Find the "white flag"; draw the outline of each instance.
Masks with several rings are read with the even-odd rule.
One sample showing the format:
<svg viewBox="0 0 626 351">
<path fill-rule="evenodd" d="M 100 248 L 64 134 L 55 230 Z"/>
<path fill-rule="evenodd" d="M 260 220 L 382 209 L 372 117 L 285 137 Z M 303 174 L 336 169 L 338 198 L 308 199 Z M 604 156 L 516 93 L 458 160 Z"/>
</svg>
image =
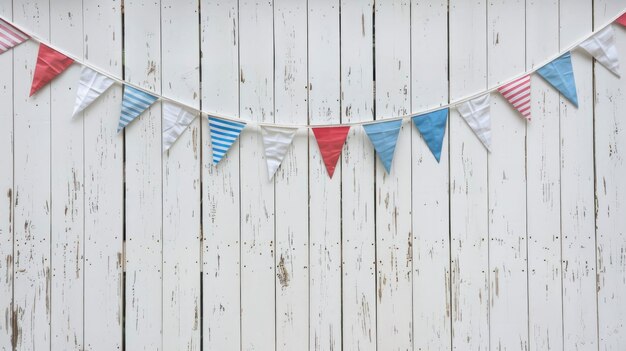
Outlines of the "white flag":
<svg viewBox="0 0 626 351">
<path fill-rule="evenodd" d="M 608 26 L 596 34 L 583 42 L 579 46 L 589 53 L 591 55 L 599 62 L 609 70 L 619 77 L 619 56 L 615 45 L 614 32 L 612 26 Z"/>
<path fill-rule="evenodd" d="M 77 89 L 77 93 L 73 115 L 75 116 L 82 111 L 94 101 L 115 82 L 113 80 L 85 66 L 82 66 L 79 84 Z"/>
<path fill-rule="evenodd" d="M 484 95 L 463 103 L 457 106 L 457 109 L 467 123 L 490 152 L 491 140 L 490 102 L 490 94 L 488 93 Z"/>
<path fill-rule="evenodd" d="M 261 126 L 264 147 L 269 179 L 271 180 L 286 154 L 291 143 L 296 133 L 297 128 L 286 128 L 267 126 Z"/>
<path fill-rule="evenodd" d="M 167 151 L 190 124 L 195 119 L 196 115 L 181 107 L 170 102 L 164 101 L 163 104 L 163 121 L 162 132 L 163 152 Z"/>
</svg>

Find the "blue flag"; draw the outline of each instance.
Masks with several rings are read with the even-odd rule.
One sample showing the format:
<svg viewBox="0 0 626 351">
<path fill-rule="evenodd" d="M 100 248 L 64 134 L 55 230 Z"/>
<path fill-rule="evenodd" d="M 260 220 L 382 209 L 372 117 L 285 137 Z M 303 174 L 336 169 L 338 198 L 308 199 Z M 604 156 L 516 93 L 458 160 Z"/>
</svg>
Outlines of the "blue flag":
<svg viewBox="0 0 626 351">
<path fill-rule="evenodd" d="M 421 134 L 423 138 L 438 163 L 440 158 L 443 140 L 444 137 L 448 113 L 448 109 L 447 108 L 416 116 L 411 119 Z"/>
<path fill-rule="evenodd" d="M 570 52 L 567 52 L 558 58 L 538 69 L 537 73 L 562 94 L 566 98 L 578 108 L 578 102 L 575 82 Z"/>
<path fill-rule="evenodd" d="M 124 86 L 124 90 L 120 117 L 117 131 L 119 132 L 127 126 L 132 121 L 152 105 L 158 98 L 147 93 L 129 86 Z"/>
<path fill-rule="evenodd" d="M 394 120 L 390 121 L 363 125 L 363 127 L 374 147 L 388 174 L 390 171 L 391 165 L 397 141 L 402 123 L 402 120 Z"/>
<path fill-rule="evenodd" d="M 232 145 L 237 139 L 246 124 L 245 123 L 232 121 L 209 116 L 208 118 L 209 122 L 213 159 L 213 164 L 217 165 L 227 152 Z"/>
</svg>

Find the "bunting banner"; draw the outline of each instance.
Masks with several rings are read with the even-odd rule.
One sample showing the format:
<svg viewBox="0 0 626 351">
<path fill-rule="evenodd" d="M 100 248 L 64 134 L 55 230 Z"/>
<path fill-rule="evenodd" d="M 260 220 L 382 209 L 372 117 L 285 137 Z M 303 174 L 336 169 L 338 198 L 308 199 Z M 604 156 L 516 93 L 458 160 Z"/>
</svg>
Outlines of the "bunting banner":
<svg viewBox="0 0 626 351">
<path fill-rule="evenodd" d="M 113 85 L 114 80 L 99 73 L 88 67 L 84 66 L 81 68 L 81 72 L 73 114 L 74 117 L 81 112 L 99 97 L 106 90 Z"/>
<path fill-rule="evenodd" d="M 74 60 L 55 50 L 43 44 L 40 44 L 38 54 L 35 70 L 31 87 L 30 96 L 34 95 L 37 91 L 49 83 L 53 79 L 68 68 L 74 61 Z"/>
<path fill-rule="evenodd" d="M 529 121 L 531 120 L 531 79 L 530 75 L 526 75 L 500 87 L 497 89 L 500 93 L 519 113 Z"/>
<path fill-rule="evenodd" d="M 1 54 L 24 42 L 29 39 L 29 36 L 25 34 L 4 20 L 0 19 L 0 54 Z"/>
<path fill-rule="evenodd" d="M 608 26 L 590 38 L 582 42 L 579 46 L 589 53 L 591 55 L 606 68 L 614 74 L 619 77 L 619 59 L 617 49 L 615 44 L 614 31 L 612 27 Z"/>
<path fill-rule="evenodd" d="M 183 108 L 178 105 L 165 101 L 163 104 L 162 138 L 163 152 L 168 151 L 170 148 L 190 124 L 195 119 L 196 115 Z"/>
<path fill-rule="evenodd" d="M 463 103 L 457 106 L 457 109 L 461 115 L 487 149 L 489 152 L 491 145 L 491 131 L 490 108 L 490 94 L 486 94 Z"/>
<path fill-rule="evenodd" d="M 412 117 L 412 121 L 420 133 L 437 162 L 439 162 L 443 143 L 448 115 L 448 109 L 446 108 L 425 114 Z"/>
<path fill-rule="evenodd" d="M 210 116 L 208 117 L 212 149 L 212 154 L 213 164 L 217 165 L 226 154 L 230 148 L 240 135 L 241 131 L 245 128 L 246 124 L 241 122 L 235 122 Z"/>
<path fill-rule="evenodd" d="M 261 130 L 268 172 L 269 181 L 271 180 L 286 154 L 297 131 L 297 128 L 286 128 L 270 126 L 261 126 Z"/>
<path fill-rule="evenodd" d="M 626 13 L 625 13 L 621 15 L 621 16 L 617 18 L 615 22 L 625 27 L 626 27 Z"/>
<path fill-rule="evenodd" d="M 336 167 L 336 165 L 342 150 L 350 128 L 349 126 L 341 126 L 339 127 L 326 127 L 312 128 L 314 134 L 318 145 L 319 150 L 330 178 L 332 178 Z"/>
<path fill-rule="evenodd" d="M 151 106 L 158 98 L 145 92 L 127 85 L 125 85 L 123 95 L 121 112 L 117 131 L 120 132 L 131 122 Z"/>
<path fill-rule="evenodd" d="M 578 102 L 575 82 L 571 58 L 571 53 L 568 52 L 537 70 L 537 73 L 543 78 L 573 104 L 578 108 Z"/>
<path fill-rule="evenodd" d="M 363 125 L 365 131 L 373 145 L 376 152 L 380 160 L 383 164 L 387 173 L 390 173 L 393 157 L 400 130 L 402 125 L 402 120 L 391 120 L 393 121 L 388 121 Z"/>
</svg>

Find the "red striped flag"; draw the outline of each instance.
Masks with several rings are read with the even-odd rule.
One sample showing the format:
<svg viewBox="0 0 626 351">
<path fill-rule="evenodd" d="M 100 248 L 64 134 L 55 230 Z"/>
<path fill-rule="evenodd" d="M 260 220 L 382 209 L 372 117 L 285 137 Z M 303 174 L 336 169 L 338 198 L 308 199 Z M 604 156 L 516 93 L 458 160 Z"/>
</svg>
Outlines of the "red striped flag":
<svg viewBox="0 0 626 351">
<path fill-rule="evenodd" d="M 14 47 L 29 39 L 29 36 L 28 36 L 2 19 L 0 19 L 0 54 L 1 54 Z"/>
<path fill-rule="evenodd" d="M 498 90 L 506 100 L 528 120 L 531 120 L 531 111 L 530 96 L 531 90 L 530 75 L 526 75 L 498 88 Z"/>
</svg>

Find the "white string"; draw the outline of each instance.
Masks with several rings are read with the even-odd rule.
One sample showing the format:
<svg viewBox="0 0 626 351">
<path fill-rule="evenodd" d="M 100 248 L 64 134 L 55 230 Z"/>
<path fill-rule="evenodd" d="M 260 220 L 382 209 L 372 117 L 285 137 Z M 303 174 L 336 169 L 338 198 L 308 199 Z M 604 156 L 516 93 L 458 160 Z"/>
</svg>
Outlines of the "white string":
<svg viewBox="0 0 626 351">
<path fill-rule="evenodd" d="M 492 92 L 505 85 L 525 76 L 533 73 L 542 67 L 577 47 L 583 42 L 615 22 L 615 20 L 624 14 L 625 10 L 621 11 L 608 22 L 585 37 L 578 40 L 567 48 L 556 55 L 546 60 L 532 69 L 491 87 L 483 91 L 452 100 L 447 104 L 426 109 L 415 113 L 376 120 L 336 124 L 287 124 L 269 123 L 261 122 L 256 124 L 264 126 L 271 126 L 289 128 L 309 128 L 343 126 L 357 126 L 397 120 L 404 120 L 412 117 L 447 108 L 451 108 L 478 97 Z M 113 80 L 119 84 L 129 86 L 154 96 L 163 101 L 173 103 L 195 112 L 206 115 L 236 122 L 243 122 L 253 126 L 255 122 L 221 114 L 204 111 L 184 103 L 154 92 L 129 82 L 122 80 L 107 72 L 83 61 L 64 50 L 57 48 L 46 41 L 30 33 L 23 28 L 0 16 L 0 18 L 26 34 L 34 41 L 47 46 L 72 59 L 77 63 L 93 70 Z"/>
</svg>

